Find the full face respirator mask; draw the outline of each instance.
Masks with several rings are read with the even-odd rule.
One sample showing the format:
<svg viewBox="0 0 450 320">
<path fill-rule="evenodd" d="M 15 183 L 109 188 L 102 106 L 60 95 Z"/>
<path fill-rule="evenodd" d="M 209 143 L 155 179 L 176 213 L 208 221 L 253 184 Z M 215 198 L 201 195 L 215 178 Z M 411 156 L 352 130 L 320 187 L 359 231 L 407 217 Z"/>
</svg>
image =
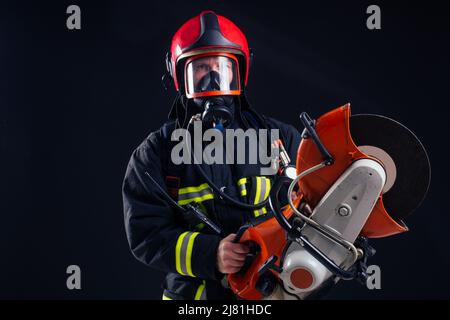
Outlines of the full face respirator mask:
<svg viewBox="0 0 450 320">
<path fill-rule="evenodd" d="M 237 59 L 233 55 L 225 53 L 210 53 L 196 56 L 187 60 L 185 68 L 185 79 L 186 97 L 192 100 L 195 105 L 202 110 L 201 115 L 201 119 L 205 127 L 218 129 L 222 131 L 231 125 L 234 119 L 236 110 L 234 100 L 234 96 L 240 95 L 240 85 Z"/>
<path fill-rule="evenodd" d="M 233 97 L 227 96 L 222 97 L 218 96 L 217 97 L 205 98 L 195 98 L 194 103 L 200 107 L 204 107 L 203 108 L 201 119 L 205 127 L 218 129 L 219 131 L 223 131 L 232 124 L 234 119 L 235 107 Z"/>
</svg>

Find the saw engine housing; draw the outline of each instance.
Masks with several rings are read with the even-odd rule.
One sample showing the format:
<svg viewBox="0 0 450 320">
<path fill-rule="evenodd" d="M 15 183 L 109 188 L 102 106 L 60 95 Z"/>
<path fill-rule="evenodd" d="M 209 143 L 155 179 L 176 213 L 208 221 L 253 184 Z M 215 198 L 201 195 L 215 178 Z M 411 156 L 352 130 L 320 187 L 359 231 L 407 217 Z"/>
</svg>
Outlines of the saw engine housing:
<svg viewBox="0 0 450 320">
<path fill-rule="evenodd" d="M 332 230 L 346 240 L 352 243 L 356 240 L 367 220 L 381 192 L 386 180 L 386 174 L 381 164 L 371 159 L 361 159 L 354 162 L 339 178 L 332 186 L 314 209 L 310 217 L 318 223 Z M 304 298 L 311 292 L 317 289 L 333 275 L 328 269 L 298 243 L 293 241 L 289 245 L 283 260 L 282 271 L 279 275 L 286 291 Z M 338 265 L 342 266 L 351 267 L 353 263 L 348 251 L 324 236 L 306 224 L 302 230 L 302 234 L 316 247 Z M 290 299 L 284 292 L 282 299 Z"/>
</svg>

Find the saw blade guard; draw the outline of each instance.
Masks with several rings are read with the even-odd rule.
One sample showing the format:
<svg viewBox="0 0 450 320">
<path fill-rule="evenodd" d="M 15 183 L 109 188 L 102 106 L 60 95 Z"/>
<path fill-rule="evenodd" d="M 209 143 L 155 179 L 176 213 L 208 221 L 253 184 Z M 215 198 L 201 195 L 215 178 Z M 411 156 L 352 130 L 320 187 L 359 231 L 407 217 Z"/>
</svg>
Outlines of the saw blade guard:
<svg viewBox="0 0 450 320">
<path fill-rule="evenodd" d="M 385 164 L 379 159 L 365 153 L 357 147 L 352 137 L 350 125 L 350 114 L 351 116 L 350 103 L 324 114 L 315 122 L 315 128 L 316 132 L 323 144 L 334 159 L 333 164 L 316 171 L 306 176 L 299 181 L 299 192 L 311 207 L 315 207 L 333 184 L 352 163 L 359 159 L 371 159 L 381 163 L 385 168 Z M 390 236 L 408 231 L 407 227 L 403 221 L 394 219 L 392 215 L 387 212 L 383 202 L 383 195 L 380 195 L 372 211 L 361 232 L 362 236 L 370 238 L 378 238 Z M 297 175 L 304 171 L 323 161 L 323 155 L 317 147 L 313 140 L 306 137 L 300 143 L 297 154 Z"/>
</svg>

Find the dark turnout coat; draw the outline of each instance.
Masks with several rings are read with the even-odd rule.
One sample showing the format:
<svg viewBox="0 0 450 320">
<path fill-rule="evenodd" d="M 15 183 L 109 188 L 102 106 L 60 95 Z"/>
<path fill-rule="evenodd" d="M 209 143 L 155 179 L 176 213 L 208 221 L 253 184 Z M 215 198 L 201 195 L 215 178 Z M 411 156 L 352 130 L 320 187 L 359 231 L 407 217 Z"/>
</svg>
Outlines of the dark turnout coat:
<svg viewBox="0 0 450 320">
<path fill-rule="evenodd" d="M 144 172 L 148 172 L 180 205 L 196 202 L 207 216 L 221 228 L 225 236 L 231 233 L 236 233 L 240 226 L 257 217 L 271 215 L 268 206 L 258 210 L 240 209 L 232 206 L 216 195 L 191 164 L 174 165 L 171 161 L 171 148 L 174 144 L 170 139 L 172 131 L 179 125 L 179 121 L 172 119 L 167 122 L 158 130 L 150 134 L 132 153 L 126 172 L 123 184 L 123 195 L 125 228 L 131 251 L 137 259 L 149 266 L 167 273 L 163 286 L 163 299 L 227 299 L 235 297 L 223 281 L 224 275 L 218 271 L 216 263 L 217 248 L 222 237 L 198 220 L 188 217 L 168 203 L 162 193 Z M 201 166 L 216 185 L 233 198 L 251 204 L 257 203 L 267 198 L 274 176 L 260 176 L 261 165 L 255 164 L 214 164 L 210 165 L 202 164 Z M 300 134 L 294 127 L 270 118 L 259 116 L 248 108 L 241 114 L 247 119 L 246 126 L 261 128 L 278 129 L 280 137 L 294 165 L 298 145 L 300 141 Z M 237 127 L 242 127 L 239 121 L 235 121 Z"/>
</svg>

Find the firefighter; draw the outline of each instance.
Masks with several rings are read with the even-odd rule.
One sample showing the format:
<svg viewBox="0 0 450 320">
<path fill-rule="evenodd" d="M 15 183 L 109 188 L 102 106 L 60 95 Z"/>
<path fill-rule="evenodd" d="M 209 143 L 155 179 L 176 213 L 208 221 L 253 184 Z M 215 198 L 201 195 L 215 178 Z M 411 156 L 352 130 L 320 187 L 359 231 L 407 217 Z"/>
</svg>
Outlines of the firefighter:
<svg viewBox="0 0 450 320">
<path fill-rule="evenodd" d="M 252 55 L 243 32 L 228 19 L 211 11 L 205 11 L 185 22 L 174 35 L 170 50 L 166 57 L 166 66 L 177 93 L 167 122 L 158 130 L 150 134 L 132 153 L 123 182 L 123 195 L 125 227 L 129 245 L 134 256 L 148 266 L 167 273 L 163 286 L 162 299 L 171 300 L 233 299 L 234 295 L 227 285 L 224 276 L 239 272 L 251 248 L 246 245 L 233 242 L 235 235 L 240 227 L 256 219 L 264 219 L 271 216 L 269 205 L 259 205 L 266 203 L 275 174 L 261 175 L 262 163 L 250 164 L 191 163 L 174 164 L 172 152 L 175 143 L 171 137 L 175 129 L 190 129 L 192 116 L 198 114 L 205 128 L 230 129 L 278 130 L 280 139 L 291 159 L 295 159 L 301 135 L 294 127 L 257 113 L 248 103 L 244 93 L 247 83 Z M 190 211 L 177 210 L 165 196 L 166 191 L 179 206 L 195 205 L 221 232 L 216 231 Z"/>
</svg>

